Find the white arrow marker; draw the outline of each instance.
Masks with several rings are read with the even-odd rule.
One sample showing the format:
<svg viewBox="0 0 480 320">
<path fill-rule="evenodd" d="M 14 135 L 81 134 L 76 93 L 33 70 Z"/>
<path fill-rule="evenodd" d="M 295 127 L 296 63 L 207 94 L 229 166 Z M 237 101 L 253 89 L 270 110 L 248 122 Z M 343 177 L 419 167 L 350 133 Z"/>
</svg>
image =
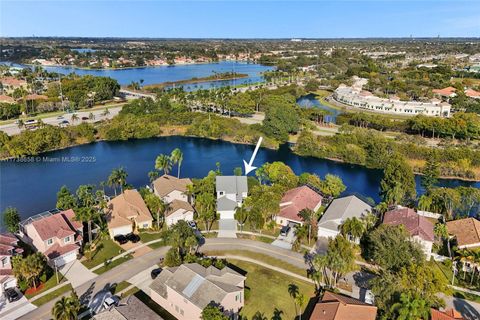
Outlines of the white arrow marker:
<svg viewBox="0 0 480 320">
<path fill-rule="evenodd" d="M 259 139 L 252 155 L 249 163 L 248 163 L 244 160 L 243 159 L 245 170 L 245 175 L 246 175 L 253 170 L 257 169 L 257 167 L 255 167 L 252 165 L 253 163 L 259 148 L 262 142 L 263 138 L 264 137 L 260 137 Z"/>
</svg>

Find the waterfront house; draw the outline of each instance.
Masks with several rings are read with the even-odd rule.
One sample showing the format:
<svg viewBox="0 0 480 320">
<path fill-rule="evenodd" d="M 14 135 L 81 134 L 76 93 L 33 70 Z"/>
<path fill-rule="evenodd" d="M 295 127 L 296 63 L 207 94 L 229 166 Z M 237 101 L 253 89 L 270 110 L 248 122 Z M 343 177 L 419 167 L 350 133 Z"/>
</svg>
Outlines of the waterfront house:
<svg viewBox="0 0 480 320">
<path fill-rule="evenodd" d="M 108 309 L 104 310 L 99 313 L 93 316 L 93 320 L 162 320 L 164 319 L 160 316 L 134 295 L 131 295 L 121 300 L 117 306 L 113 306 Z"/>
<path fill-rule="evenodd" d="M 164 175 L 154 180 L 153 185 L 154 193 L 166 203 L 168 204 L 168 208 L 165 214 L 165 220 L 168 227 L 176 223 L 180 220 L 190 221 L 194 221 L 194 209 L 191 204 L 192 203 L 192 199 L 188 192 L 188 186 L 192 185 L 192 181 L 187 178 L 180 179 L 176 177 L 168 175 Z"/>
<path fill-rule="evenodd" d="M 174 200 L 178 200 L 187 202 L 191 204 L 191 200 L 187 193 L 187 186 L 192 184 L 192 181 L 188 178 L 184 178 L 180 179 L 176 177 L 169 175 L 162 175 L 162 176 L 153 181 L 153 185 L 154 193 L 159 197 L 166 203 L 170 203 Z"/>
<path fill-rule="evenodd" d="M 303 220 L 298 214 L 304 209 L 309 209 L 315 212 L 321 207 L 322 201 L 322 196 L 307 186 L 301 186 L 287 191 L 283 196 L 280 203 L 280 211 L 276 217 L 276 223 L 285 226 L 291 223 L 303 225 Z"/>
<path fill-rule="evenodd" d="M 26 81 L 22 79 L 18 79 L 14 77 L 4 77 L 0 78 L 0 83 L 2 84 L 3 88 L 3 92 L 7 94 L 12 94 L 15 89 L 20 88 L 27 89 L 27 83 Z"/>
<path fill-rule="evenodd" d="M 349 320 L 353 319 L 358 320 L 376 320 L 377 307 L 364 303 L 359 300 L 339 294 L 327 291 L 326 290 L 321 300 L 317 302 L 309 319 L 312 320 Z"/>
<path fill-rule="evenodd" d="M 480 247 L 480 221 L 475 218 L 471 217 L 457 220 L 449 221 L 446 224 L 448 234 L 456 240 L 457 246 L 459 249 L 476 248 Z"/>
<path fill-rule="evenodd" d="M 399 207 L 398 208 L 387 212 L 384 215 L 383 223 L 389 225 L 403 225 L 408 232 L 412 240 L 419 243 L 425 255 L 427 260 L 430 260 L 431 253 L 434 240 L 434 225 L 426 218 L 417 214 L 412 208 Z"/>
<path fill-rule="evenodd" d="M 138 229 L 144 229 L 151 228 L 153 219 L 149 210 L 139 192 L 134 189 L 129 190 L 125 190 L 118 196 L 112 199 L 107 203 L 106 216 L 109 233 L 112 238 L 118 235 L 124 235 L 133 232 Z"/>
<path fill-rule="evenodd" d="M 15 99 L 9 96 L 5 95 L 0 95 L 0 103 L 4 103 L 13 104 L 15 103 Z"/>
<path fill-rule="evenodd" d="M 150 286 L 151 292 L 151 299 L 165 309 L 176 318 L 180 320 L 192 320 L 201 319 L 202 310 L 208 305 L 213 303 L 222 307 L 224 314 L 234 319 L 244 304 L 244 284 L 246 277 L 245 277 L 227 266 L 220 270 L 212 266 L 206 268 L 197 263 L 190 263 L 181 265 L 177 267 L 167 268 L 163 269 L 158 277 L 154 280 Z"/>
<path fill-rule="evenodd" d="M 216 179 L 217 208 L 217 211 L 220 215 L 220 219 L 234 219 L 235 209 L 243 204 L 243 200 L 247 197 L 248 193 L 248 185 L 246 176 L 217 176 Z"/>
<path fill-rule="evenodd" d="M 75 215 L 74 210 L 70 209 L 65 211 L 53 210 L 34 216 L 20 223 L 20 236 L 22 240 L 32 246 L 35 250 L 44 254 L 47 258 L 49 265 L 59 267 L 76 260 L 81 248 L 83 239 L 83 226 L 82 222 L 75 220 Z"/>
<path fill-rule="evenodd" d="M 14 277 L 12 267 L 12 257 L 23 253 L 23 249 L 18 247 L 18 239 L 13 234 L 5 233 L 0 233 L 0 296 L 2 296 L 5 290 L 9 288 L 13 288 L 17 286 L 17 279 Z"/>
<path fill-rule="evenodd" d="M 318 223 L 318 237 L 322 237 L 333 238 L 340 234 L 340 226 L 349 218 L 355 217 L 360 219 L 367 214 L 372 211 L 372 207 L 364 201 L 353 195 L 350 196 L 334 199 L 328 207 Z"/>
</svg>

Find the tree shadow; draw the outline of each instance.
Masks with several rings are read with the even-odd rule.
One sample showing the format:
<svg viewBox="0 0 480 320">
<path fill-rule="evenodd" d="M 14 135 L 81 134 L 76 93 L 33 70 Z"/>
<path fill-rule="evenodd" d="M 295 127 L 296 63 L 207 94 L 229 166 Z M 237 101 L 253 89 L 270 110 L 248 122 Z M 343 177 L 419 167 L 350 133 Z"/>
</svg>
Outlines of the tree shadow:
<svg viewBox="0 0 480 320">
<path fill-rule="evenodd" d="M 93 291 L 95 287 L 96 282 L 93 282 L 90 286 L 79 298 L 81 304 L 84 305 L 88 305 L 92 297 Z"/>
<path fill-rule="evenodd" d="M 353 276 L 353 280 L 354 278 L 355 283 L 358 287 L 366 289 L 370 288 L 369 282 L 375 277 L 374 275 L 370 273 L 363 270 L 356 272 Z"/>
<path fill-rule="evenodd" d="M 301 319 L 310 319 L 312 313 L 319 298 L 316 296 L 310 298 L 305 308 L 301 317 Z"/>
<path fill-rule="evenodd" d="M 465 319 L 466 320 L 475 320 L 480 319 L 480 314 L 475 307 L 471 305 L 468 301 L 462 299 L 456 298 L 453 302 L 454 307 L 457 311 L 461 313 L 461 314 Z"/>
</svg>

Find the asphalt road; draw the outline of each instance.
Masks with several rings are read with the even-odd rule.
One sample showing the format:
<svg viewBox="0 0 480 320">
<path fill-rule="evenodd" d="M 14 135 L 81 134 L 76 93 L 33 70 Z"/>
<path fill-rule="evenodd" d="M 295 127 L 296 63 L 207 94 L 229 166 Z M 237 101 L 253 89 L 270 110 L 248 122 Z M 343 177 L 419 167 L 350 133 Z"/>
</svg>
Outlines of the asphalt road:
<svg viewBox="0 0 480 320">
<path fill-rule="evenodd" d="M 91 123 L 102 120 L 111 119 L 119 113 L 122 108 L 123 107 L 119 106 L 114 107 L 108 107 L 109 113 L 105 116 L 103 115 L 104 109 L 91 110 L 87 111 L 78 112 L 74 113 L 78 116 L 79 120 L 71 121 L 72 113 L 66 113 L 60 116 L 55 116 L 41 119 L 43 122 L 50 125 L 59 126 L 62 121 L 67 120 L 69 123 L 69 125 L 77 125 L 83 122 Z M 0 130 L 3 131 L 9 135 L 15 135 L 26 129 L 24 128 L 19 128 L 17 124 L 11 123 L 12 124 L 1 125 Z M 90 120 L 80 120 L 84 117 L 88 118 L 91 112 L 95 117 L 94 119 Z"/>
<path fill-rule="evenodd" d="M 108 290 L 111 286 L 131 278 L 146 269 L 158 263 L 160 258 L 164 256 L 169 247 L 163 247 L 150 252 L 143 256 L 132 259 L 104 273 L 84 284 L 76 289 L 77 293 L 83 302 L 87 304 L 94 300 Z M 237 250 L 250 251 L 270 256 L 301 268 L 306 268 L 307 264 L 301 254 L 262 242 L 244 239 L 218 238 L 207 238 L 199 250 L 204 251 L 229 250 Z M 443 296 L 448 307 L 454 307 L 463 315 L 466 320 L 480 319 L 480 304 L 452 297 L 447 297 Z M 38 319 L 50 319 L 51 314 L 51 310 L 56 300 L 47 303 L 20 318 L 25 320 Z M 357 271 L 346 276 L 349 283 L 353 284 L 353 296 L 359 296 L 359 286 L 369 278 Z"/>
</svg>

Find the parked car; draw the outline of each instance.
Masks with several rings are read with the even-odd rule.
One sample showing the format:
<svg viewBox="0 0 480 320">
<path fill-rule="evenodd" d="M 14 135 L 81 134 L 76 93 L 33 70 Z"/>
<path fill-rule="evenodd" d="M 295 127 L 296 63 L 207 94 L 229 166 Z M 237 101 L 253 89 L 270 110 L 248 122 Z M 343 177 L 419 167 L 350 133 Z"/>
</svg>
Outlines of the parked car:
<svg viewBox="0 0 480 320">
<path fill-rule="evenodd" d="M 58 120 L 64 119 L 65 118 L 61 115 L 60 115 L 58 116 L 57 117 Z"/>
<path fill-rule="evenodd" d="M 120 300 L 120 298 L 118 296 L 114 295 L 110 297 L 108 297 L 104 300 L 104 304 L 103 305 L 105 309 L 108 309 L 113 306 L 117 306 Z"/>
<path fill-rule="evenodd" d="M 136 243 L 140 241 L 140 237 L 137 235 L 133 233 L 130 233 L 125 236 L 127 240 L 133 243 Z"/>
<path fill-rule="evenodd" d="M 155 268 L 157 269 L 153 269 L 151 272 L 151 276 L 152 280 L 156 278 L 162 271 L 162 269 L 160 268 Z"/>
<path fill-rule="evenodd" d="M 5 294 L 9 302 L 13 302 L 19 300 L 20 298 L 20 296 L 18 292 L 13 288 L 9 288 L 5 290 Z"/>
<path fill-rule="evenodd" d="M 375 300 L 375 296 L 373 294 L 371 290 L 366 290 L 365 297 L 365 301 L 363 302 L 373 305 Z"/>
<path fill-rule="evenodd" d="M 81 118 L 82 122 L 83 121 L 89 120 L 89 118 L 84 116 L 84 117 Z"/>
<path fill-rule="evenodd" d="M 280 235 L 283 236 L 287 236 L 289 232 L 291 229 L 290 225 L 286 225 L 288 226 L 284 226 L 281 228 Z"/>
<path fill-rule="evenodd" d="M 114 235 L 114 240 L 117 242 L 122 245 L 123 244 L 127 243 L 129 241 L 125 235 L 116 235 L 115 237 Z"/>
<path fill-rule="evenodd" d="M 191 228 L 195 230 L 197 229 L 197 225 L 195 221 L 191 220 L 193 221 L 188 221 L 187 223 Z"/>
</svg>

